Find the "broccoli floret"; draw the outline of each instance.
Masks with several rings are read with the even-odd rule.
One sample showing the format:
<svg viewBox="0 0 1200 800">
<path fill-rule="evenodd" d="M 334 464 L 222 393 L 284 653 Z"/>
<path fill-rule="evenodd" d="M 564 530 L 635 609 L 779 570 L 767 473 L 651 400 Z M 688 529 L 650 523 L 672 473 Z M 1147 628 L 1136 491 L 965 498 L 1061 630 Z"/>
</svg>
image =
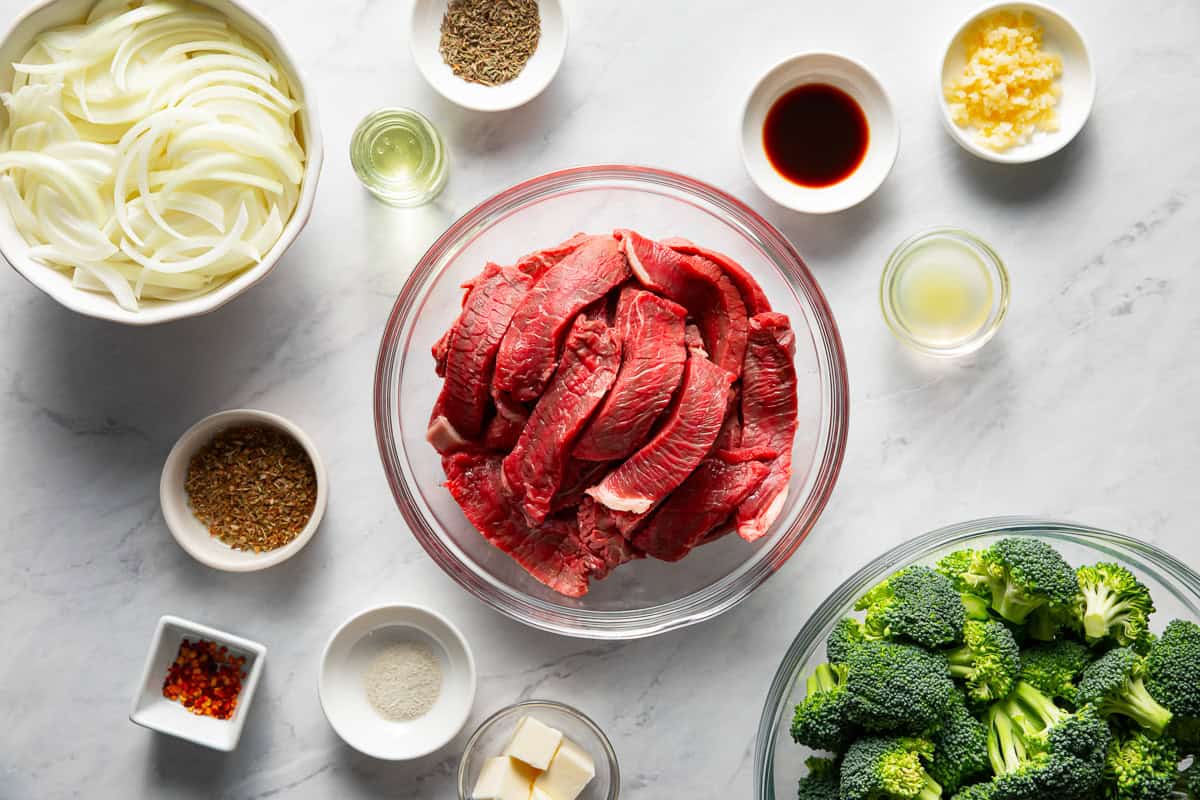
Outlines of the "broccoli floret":
<svg viewBox="0 0 1200 800">
<path fill-rule="evenodd" d="M 836 760 L 818 757 L 809 757 L 805 763 L 809 773 L 799 780 L 798 800 L 839 800 L 839 766 Z"/>
<path fill-rule="evenodd" d="M 1152 738 L 1141 732 L 1133 732 L 1112 740 L 1107 752 L 1103 789 L 1105 800 L 1165 800 L 1171 795 L 1177 781 L 1178 751 L 1170 737 Z"/>
<path fill-rule="evenodd" d="M 934 746 L 927 740 L 911 737 L 865 737 L 853 743 L 843 759 L 840 776 L 840 796 L 842 800 L 938 800 L 942 795 L 941 786 L 926 772 L 925 765 L 933 756 Z"/>
<path fill-rule="evenodd" d="M 951 798 L 951 800 L 993 800 L 995 796 L 995 787 L 994 783 L 986 782 L 963 787 L 960 791 Z"/>
<path fill-rule="evenodd" d="M 1161 734 L 1172 719 L 1172 712 L 1157 702 L 1144 684 L 1145 660 L 1130 648 L 1116 648 L 1106 653 L 1086 668 L 1080 681 L 1077 699 L 1080 704 L 1094 704 L 1101 715 L 1106 716 L 1117 714 L 1128 717 L 1155 735 Z"/>
<path fill-rule="evenodd" d="M 845 686 L 850 719 L 872 732 L 914 732 L 930 729 L 940 722 L 956 692 L 945 659 L 914 646 L 882 641 L 867 641 L 853 650 L 846 661 L 847 673 Z"/>
<path fill-rule="evenodd" d="M 961 576 L 967 584 L 981 590 L 986 588 L 990 595 L 992 608 L 1003 618 L 1017 624 L 1023 624 L 1034 611 L 1044 606 L 1054 609 L 1070 609 L 1079 593 L 1075 572 L 1055 549 L 1041 540 L 1030 538 L 1006 538 L 998 541 L 985 550 L 976 552 L 969 569 Z"/>
<path fill-rule="evenodd" d="M 986 726 L 973 717 L 961 700 L 955 699 L 940 727 L 929 737 L 934 746 L 934 755 L 926 770 L 943 788 L 946 793 L 953 793 L 967 783 L 985 776 L 990 770 L 988 747 L 988 732 Z"/>
<path fill-rule="evenodd" d="M 976 554 L 975 550 L 963 549 L 951 553 L 939 560 L 935 566 L 935 571 L 949 579 L 960 594 L 964 606 L 967 619 L 985 621 L 990 618 L 990 593 L 987 587 L 973 584 L 964 578 L 964 574 L 968 572 Z"/>
<path fill-rule="evenodd" d="M 1146 660 L 1146 684 L 1152 696 L 1180 717 L 1200 718 L 1200 626 L 1192 622 L 1183 620 L 1173 620 L 1167 626 L 1160 637 L 1151 648 Z"/>
<path fill-rule="evenodd" d="M 971 701 L 982 704 L 1004 697 L 1009 693 L 1019 674 L 1021 663 L 1020 650 L 1011 632 L 1003 623 L 996 621 L 983 622 L 971 620 L 964 624 L 964 645 L 948 652 L 947 656 L 951 676 L 966 680 L 967 694 Z"/>
<path fill-rule="evenodd" d="M 1088 641 L 1094 643 L 1109 638 L 1121 646 L 1128 646 L 1138 641 L 1148 633 L 1149 618 L 1155 609 L 1149 589 L 1126 568 L 1113 563 L 1099 563 L 1077 569 L 1077 578 L 1081 592 L 1075 607 L 1075 615 Z"/>
<path fill-rule="evenodd" d="M 1064 628 L 1078 628 L 1073 606 L 1056 603 L 1049 603 L 1035 609 L 1028 617 L 1026 621 L 1026 632 L 1029 638 L 1041 642 L 1047 642 L 1055 640 Z"/>
<path fill-rule="evenodd" d="M 790 731 L 795 741 L 815 749 L 842 752 L 858 734 L 860 729 L 849 720 L 849 699 L 845 687 L 847 668 L 843 665 L 825 663 L 818 666 L 807 680 L 807 692 L 805 698 L 795 709 Z"/>
<path fill-rule="evenodd" d="M 1091 651 L 1081 643 L 1067 639 L 1060 639 L 1052 642 L 1040 643 L 1021 651 L 1021 679 L 1052 698 L 1063 699 L 1075 707 L 1077 692 L 1077 682 L 1092 658 Z"/>
<path fill-rule="evenodd" d="M 1200 800 L 1200 761 L 1194 761 L 1188 768 L 1179 774 L 1176 786 L 1176 791 L 1183 793 L 1189 800 Z"/>
<path fill-rule="evenodd" d="M 959 593 L 949 579 L 926 566 L 912 566 L 896 572 L 862 596 L 855 605 L 856 610 L 866 611 L 865 628 L 869 634 L 879 638 L 904 638 L 926 647 L 933 648 L 952 643 L 960 639 L 965 618 L 965 609 Z"/>
<path fill-rule="evenodd" d="M 848 657 L 850 652 L 864 641 L 876 640 L 882 638 L 871 634 L 859 620 L 851 617 L 843 617 L 835 626 L 826 639 L 826 650 L 828 661 L 836 663 L 843 663 Z"/>
<path fill-rule="evenodd" d="M 1018 682 L 1011 696 L 994 704 L 988 709 L 989 753 L 996 776 L 992 783 L 988 800 L 1074 800 L 1093 797 L 1103 777 L 1105 758 L 1110 739 L 1109 728 L 1090 707 L 1073 714 L 1055 705 L 1051 699 L 1027 683 Z"/>
</svg>

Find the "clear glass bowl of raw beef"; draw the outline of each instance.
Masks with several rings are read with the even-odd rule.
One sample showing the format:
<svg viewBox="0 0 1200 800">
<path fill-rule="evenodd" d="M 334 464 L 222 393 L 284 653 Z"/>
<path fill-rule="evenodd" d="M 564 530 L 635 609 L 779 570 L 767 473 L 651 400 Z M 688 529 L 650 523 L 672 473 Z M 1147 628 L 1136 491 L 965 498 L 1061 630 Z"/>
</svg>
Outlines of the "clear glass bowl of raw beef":
<svg viewBox="0 0 1200 800">
<path fill-rule="evenodd" d="M 845 448 L 848 410 L 846 367 L 838 332 L 826 300 L 799 255 L 773 226 L 740 201 L 697 180 L 659 170 L 622 166 L 594 166 L 564 170 L 521 183 L 480 204 L 448 228 L 415 267 L 398 298 L 384 332 L 376 370 L 375 417 L 378 443 L 388 480 L 404 519 L 422 546 L 449 575 L 492 607 L 529 625 L 562 634 L 603 639 L 625 639 L 653 635 L 716 616 L 748 596 L 794 553 L 825 507 L 836 480 Z M 767 535 L 750 544 L 732 535 L 706 545 L 674 564 L 647 558 L 621 566 L 579 598 L 566 597 L 539 583 L 473 528 L 447 489 L 440 456 L 425 439 L 431 411 L 441 386 L 430 350 L 458 315 L 464 281 L 476 276 L 487 262 L 512 263 L 523 254 L 564 240 L 578 232 L 601 233 L 631 227 L 652 238 L 682 237 L 736 259 L 761 285 L 774 310 L 787 315 L 795 332 L 799 408 L 791 481 L 782 511 Z"/>
<path fill-rule="evenodd" d="M 1151 544 L 1124 535 L 1079 524 L 1026 517 L 999 517 L 968 521 L 925 533 L 876 557 L 839 586 L 809 617 L 791 644 L 774 676 L 762 711 L 755 748 L 754 784 L 756 800 L 782 800 L 796 797 L 798 781 L 806 772 L 805 761 L 814 751 L 791 741 L 790 726 L 796 705 L 806 696 L 806 679 L 826 658 L 825 642 L 837 621 L 853 613 L 856 600 L 890 574 L 912 564 L 932 565 L 948 553 L 965 548 L 982 548 L 1005 536 L 1036 537 L 1051 545 L 1076 567 L 1101 561 L 1116 562 L 1131 570 L 1149 589 L 1156 608 L 1150 627 L 1158 634 L 1170 620 L 1178 618 L 1200 621 L 1200 575 L 1178 559 Z"/>
</svg>

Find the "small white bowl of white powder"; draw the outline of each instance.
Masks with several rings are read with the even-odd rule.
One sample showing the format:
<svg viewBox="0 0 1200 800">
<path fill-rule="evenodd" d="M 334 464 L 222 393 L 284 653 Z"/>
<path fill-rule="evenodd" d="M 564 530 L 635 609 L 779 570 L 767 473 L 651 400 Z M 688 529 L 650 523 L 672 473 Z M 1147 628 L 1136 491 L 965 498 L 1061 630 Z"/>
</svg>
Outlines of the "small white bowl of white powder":
<svg viewBox="0 0 1200 800">
<path fill-rule="evenodd" d="M 332 727 L 347 744 L 366 755 L 387 760 L 407 760 L 425 756 L 444 746 L 460 732 L 470 713 L 475 694 L 476 674 L 473 655 L 460 631 L 445 618 L 428 609 L 409 605 L 385 605 L 365 610 L 347 620 L 333 634 L 323 652 L 318 688 L 322 708 Z"/>
</svg>

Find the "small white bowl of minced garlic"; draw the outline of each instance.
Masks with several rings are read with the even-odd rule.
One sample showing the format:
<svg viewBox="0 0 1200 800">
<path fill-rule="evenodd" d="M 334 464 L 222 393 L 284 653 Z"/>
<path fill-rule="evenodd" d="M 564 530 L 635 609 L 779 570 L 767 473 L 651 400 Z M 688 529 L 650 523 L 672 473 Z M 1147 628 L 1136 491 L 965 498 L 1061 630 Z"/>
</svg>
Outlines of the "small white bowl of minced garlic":
<svg viewBox="0 0 1200 800">
<path fill-rule="evenodd" d="M 160 479 L 160 503 L 165 523 L 180 546 L 194 559 L 214 569 L 233 572 L 257 571 L 282 563 L 298 553 L 312 539 L 321 523 L 328 499 L 328 476 L 313 441 L 294 423 L 278 415 L 257 409 L 235 409 L 214 414 L 197 422 L 182 435 L 168 455 Z"/>
<path fill-rule="evenodd" d="M 1060 12 L 1038 3 L 993 3 L 973 13 L 954 33 L 943 57 L 939 78 L 939 96 L 943 120 L 949 133 L 965 150 L 988 161 L 1011 164 L 1032 162 L 1056 153 L 1074 139 L 1089 118 L 1095 95 L 1095 76 L 1085 40 L 1078 27 Z"/>
</svg>

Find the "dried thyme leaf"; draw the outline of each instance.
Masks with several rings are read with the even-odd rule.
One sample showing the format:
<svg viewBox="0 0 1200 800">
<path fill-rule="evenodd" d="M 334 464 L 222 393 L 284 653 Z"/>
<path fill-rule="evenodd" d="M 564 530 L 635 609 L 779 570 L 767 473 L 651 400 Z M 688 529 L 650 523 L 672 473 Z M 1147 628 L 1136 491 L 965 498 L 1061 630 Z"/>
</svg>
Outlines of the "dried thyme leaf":
<svg viewBox="0 0 1200 800">
<path fill-rule="evenodd" d="M 282 431 L 268 426 L 239 426 L 222 431 L 192 457 L 184 483 L 192 511 L 214 536 L 233 548 L 258 552 L 276 549 L 292 541 L 305 527 L 315 508 L 317 487 L 315 471 L 307 453 L 297 441 Z"/>
<path fill-rule="evenodd" d="M 451 0 L 441 23 L 440 54 L 455 74 L 467 81 L 492 86 L 508 82 L 516 78 L 535 51 L 540 38 L 540 15 L 537 0 Z"/>
</svg>

